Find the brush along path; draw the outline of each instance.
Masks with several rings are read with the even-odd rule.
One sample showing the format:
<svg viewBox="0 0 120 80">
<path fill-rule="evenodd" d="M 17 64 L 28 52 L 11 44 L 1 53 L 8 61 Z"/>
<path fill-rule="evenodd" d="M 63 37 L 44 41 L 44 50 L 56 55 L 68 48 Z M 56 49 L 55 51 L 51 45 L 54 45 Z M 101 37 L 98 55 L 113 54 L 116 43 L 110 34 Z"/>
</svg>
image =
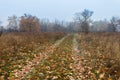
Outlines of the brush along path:
<svg viewBox="0 0 120 80">
<path fill-rule="evenodd" d="M 46 48 L 45 51 L 41 52 L 43 53 L 38 53 L 40 54 L 33 59 L 33 60 L 28 62 L 26 66 L 24 66 L 21 70 L 17 70 L 13 71 L 13 75 L 12 73 L 11 77 L 12 75 L 11 79 L 14 80 L 21 80 L 23 78 L 34 69 L 34 67 L 40 63 L 40 61 L 46 57 L 47 57 L 48 52 L 49 53 L 52 53 L 57 46 L 68 36 L 63 37 L 61 40 L 59 40 L 53 45 Z"/>
<path fill-rule="evenodd" d="M 73 41 L 73 35 L 69 35 L 53 52 L 54 53 L 49 54 L 49 56 L 47 56 L 47 58 L 41 61 L 38 66 L 35 67 L 34 70 L 30 71 L 32 72 L 28 74 L 30 75 L 28 75 L 22 80 L 71 80 L 71 78 L 77 79 L 76 78 L 75 73 L 74 73 L 72 68 L 71 66 L 74 62 L 72 58 Z"/>
</svg>

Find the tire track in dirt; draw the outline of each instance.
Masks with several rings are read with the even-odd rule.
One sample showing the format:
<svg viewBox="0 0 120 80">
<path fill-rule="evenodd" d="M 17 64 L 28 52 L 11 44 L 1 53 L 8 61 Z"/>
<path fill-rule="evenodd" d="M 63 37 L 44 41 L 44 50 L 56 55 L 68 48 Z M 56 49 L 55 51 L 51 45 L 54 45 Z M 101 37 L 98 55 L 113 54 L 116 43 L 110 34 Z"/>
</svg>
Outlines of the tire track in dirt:
<svg viewBox="0 0 120 80">
<path fill-rule="evenodd" d="M 47 57 L 47 54 L 52 53 L 55 49 L 55 48 L 59 46 L 59 44 L 69 35 L 66 36 L 59 40 L 55 42 L 56 43 L 51 46 L 46 48 L 45 51 L 46 52 L 41 53 L 37 56 L 35 57 L 37 58 L 35 58 L 31 61 L 27 63 L 28 64 L 21 69 L 22 70 L 17 70 L 13 71 L 12 77 L 13 76 L 11 79 L 14 80 L 19 80 L 23 79 L 26 75 L 32 71 L 36 65 L 38 65 L 41 60 Z"/>
<path fill-rule="evenodd" d="M 68 36 L 63 42 L 62 40 L 62 42 L 54 51 L 54 52 L 50 54 L 40 62 L 40 64 L 34 68 L 34 70 L 25 77 L 24 80 L 70 80 L 71 77 L 74 77 L 76 80 L 73 70 L 71 68 L 71 64 L 73 64 L 72 56 L 73 42 L 73 35 Z"/>
<path fill-rule="evenodd" d="M 78 54 L 79 54 L 80 50 L 79 52 L 79 48 L 78 43 L 76 38 L 78 37 L 78 34 L 74 34 L 73 43 L 73 53 Z"/>
<path fill-rule="evenodd" d="M 82 80 L 82 76 L 83 78 L 82 74 L 84 70 L 84 69 L 82 65 L 82 56 L 80 56 L 80 52 L 77 40 L 78 34 L 74 34 L 73 45 L 73 53 L 72 58 L 74 61 L 74 65 L 73 63 L 72 68 L 77 78 L 77 79 L 78 80 Z M 73 80 L 77 80 L 73 78 L 72 78 L 70 79 Z"/>
</svg>

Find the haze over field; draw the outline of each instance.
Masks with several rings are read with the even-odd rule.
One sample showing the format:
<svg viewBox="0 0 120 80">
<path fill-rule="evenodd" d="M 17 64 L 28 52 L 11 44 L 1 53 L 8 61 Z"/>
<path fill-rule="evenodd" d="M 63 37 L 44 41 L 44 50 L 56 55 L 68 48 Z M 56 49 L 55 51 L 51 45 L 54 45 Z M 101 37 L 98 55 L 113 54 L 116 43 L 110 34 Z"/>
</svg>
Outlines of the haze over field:
<svg viewBox="0 0 120 80">
<path fill-rule="evenodd" d="M 120 80 L 120 0 L 1 0 L 0 3 L 0 61 L 0 80 Z"/>
<path fill-rule="evenodd" d="M 12 16 L 14 13 L 15 15 L 20 17 L 21 16 L 25 13 L 31 14 L 36 16 L 40 18 L 40 19 L 45 18 L 47 18 L 52 21 L 56 19 L 67 21 L 69 21 L 73 20 L 74 13 L 82 11 L 85 9 L 88 9 L 94 11 L 94 15 L 92 17 L 93 20 L 98 20 L 106 18 L 109 19 L 112 17 L 110 16 L 120 16 L 119 12 L 120 10 L 119 6 L 120 4 L 120 0 L 1 0 L 0 3 L 1 7 L 0 8 L 1 11 L 0 16 L 0 20 L 1 20 L 3 25 L 7 25 L 6 24 L 8 17 L 8 16 Z"/>
</svg>

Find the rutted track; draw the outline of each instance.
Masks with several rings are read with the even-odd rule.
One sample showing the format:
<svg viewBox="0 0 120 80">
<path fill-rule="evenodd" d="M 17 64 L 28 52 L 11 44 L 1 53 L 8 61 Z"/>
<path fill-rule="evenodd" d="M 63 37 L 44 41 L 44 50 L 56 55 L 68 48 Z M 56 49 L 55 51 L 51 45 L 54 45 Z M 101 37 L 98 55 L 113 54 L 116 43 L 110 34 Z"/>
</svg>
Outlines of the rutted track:
<svg viewBox="0 0 120 80">
<path fill-rule="evenodd" d="M 73 45 L 73 51 L 72 58 L 74 62 L 74 65 L 73 63 L 72 68 L 75 74 L 76 78 L 77 79 L 73 78 L 70 80 L 84 80 L 83 77 L 82 73 L 84 72 L 84 66 L 82 64 L 82 59 L 83 59 L 81 55 L 79 54 L 81 54 L 80 51 L 79 46 L 77 41 L 78 35 L 79 34 L 74 34 Z"/>
<path fill-rule="evenodd" d="M 80 50 L 79 52 L 79 48 L 77 40 L 78 34 L 74 34 L 73 43 L 73 53 L 78 54 L 79 54 Z"/>
<path fill-rule="evenodd" d="M 71 80 L 72 78 L 76 79 L 75 73 L 74 72 L 72 68 L 72 66 L 74 63 L 73 59 L 72 58 L 73 41 L 73 35 L 69 35 L 66 39 L 64 39 L 61 43 L 53 52 L 54 53 L 49 54 L 46 59 L 42 60 L 39 64 L 39 65 L 35 67 L 33 71 L 30 71 L 32 72 L 23 79 L 27 80 L 56 80 L 54 79 L 59 80 Z"/>
<path fill-rule="evenodd" d="M 56 49 L 55 48 L 59 46 L 60 43 L 61 45 L 61 43 L 68 35 L 64 37 L 60 40 L 56 41 L 56 43 L 51 46 L 46 48 L 45 52 L 41 53 L 40 52 L 38 56 L 35 56 L 37 57 L 32 60 L 33 61 L 28 62 L 26 66 L 25 66 L 20 70 L 18 70 L 14 71 L 12 75 L 14 76 L 10 79 L 17 80 L 21 80 L 22 79 L 29 73 L 34 69 L 34 67 L 38 65 L 42 59 L 46 58 L 48 53 L 54 53 L 52 52 Z"/>
<path fill-rule="evenodd" d="M 16 71 L 16 73 L 14 73 L 15 77 L 15 78 L 12 79 L 17 80 L 80 80 L 84 79 L 82 73 L 83 73 L 85 68 L 84 67 L 82 64 L 82 56 L 80 56 L 80 52 L 77 40 L 78 34 L 70 34 L 72 35 L 68 35 L 55 43 L 55 44 L 48 48 L 46 48 L 46 52 L 42 53 L 30 62 L 26 65 L 28 66 L 23 67 L 22 70 Z"/>
<path fill-rule="evenodd" d="M 22 72 L 21 70 L 19 74 L 17 74 L 19 77 L 15 79 L 14 78 L 11 80 L 90 80 L 96 80 L 100 78 L 100 80 L 103 80 L 103 79 L 104 75 L 100 74 L 98 77 L 98 70 L 93 73 L 93 70 L 90 65 L 92 60 L 87 58 L 90 56 L 90 53 L 83 50 L 82 49 L 83 45 L 82 47 L 80 47 L 80 43 L 81 42 L 78 41 L 82 39 L 80 35 L 76 34 L 72 34 L 65 37 L 59 41 L 55 44 L 48 48 L 47 49 L 45 53 L 42 53 L 31 62 L 29 63 L 25 69 L 24 67 Z M 109 78 L 108 79 L 112 80 L 113 79 Z M 108 78 L 104 79 L 105 80 L 108 80 L 106 79 Z M 79 42 L 79 44 L 77 43 Z M 102 75 L 102 79 L 101 77 Z"/>
</svg>

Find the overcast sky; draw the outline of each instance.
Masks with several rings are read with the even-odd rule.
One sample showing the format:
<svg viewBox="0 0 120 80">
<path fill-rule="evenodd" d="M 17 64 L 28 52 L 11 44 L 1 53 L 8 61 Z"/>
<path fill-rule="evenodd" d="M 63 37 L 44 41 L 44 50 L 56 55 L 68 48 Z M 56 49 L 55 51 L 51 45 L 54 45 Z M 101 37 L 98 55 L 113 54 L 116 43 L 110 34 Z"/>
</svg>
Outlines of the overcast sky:
<svg viewBox="0 0 120 80">
<path fill-rule="evenodd" d="M 84 9 L 88 9 L 92 11 L 94 11 L 94 13 L 92 17 L 92 19 L 97 20 L 103 19 L 105 18 L 110 19 L 112 15 L 113 16 L 120 16 L 120 0 L 0 0 L 0 19 L 3 23 L 4 24 L 7 20 L 8 16 L 12 16 L 14 14 L 20 17 L 21 16 L 25 13 L 26 13 L 37 16 L 38 17 L 41 19 L 43 18 L 47 18 L 52 21 L 55 19 L 63 20 L 67 21 L 71 21 L 73 19 L 74 15 L 74 13 L 83 11 Z"/>
</svg>

